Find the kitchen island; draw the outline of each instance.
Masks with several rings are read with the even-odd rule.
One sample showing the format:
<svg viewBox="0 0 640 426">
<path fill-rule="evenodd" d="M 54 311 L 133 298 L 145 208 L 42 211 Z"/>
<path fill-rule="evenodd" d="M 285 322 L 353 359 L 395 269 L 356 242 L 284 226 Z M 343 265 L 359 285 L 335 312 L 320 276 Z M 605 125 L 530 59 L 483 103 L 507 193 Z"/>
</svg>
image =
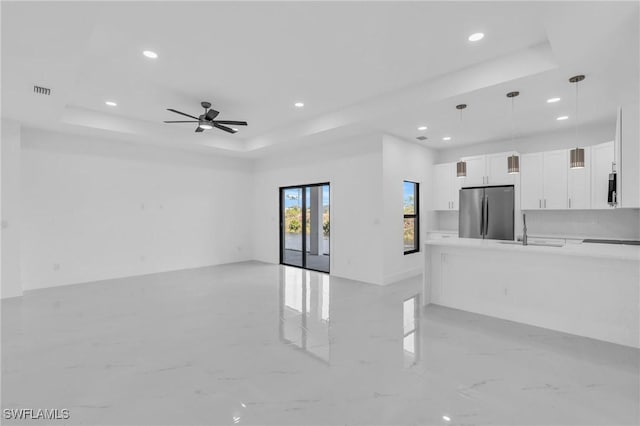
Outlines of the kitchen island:
<svg viewBox="0 0 640 426">
<path fill-rule="evenodd" d="M 578 243 L 560 246 L 530 245 L 526 246 L 503 241 L 460 238 L 427 240 L 423 257 L 425 262 L 423 288 L 425 305 L 431 303 L 629 346 L 640 347 L 640 246 Z"/>
</svg>

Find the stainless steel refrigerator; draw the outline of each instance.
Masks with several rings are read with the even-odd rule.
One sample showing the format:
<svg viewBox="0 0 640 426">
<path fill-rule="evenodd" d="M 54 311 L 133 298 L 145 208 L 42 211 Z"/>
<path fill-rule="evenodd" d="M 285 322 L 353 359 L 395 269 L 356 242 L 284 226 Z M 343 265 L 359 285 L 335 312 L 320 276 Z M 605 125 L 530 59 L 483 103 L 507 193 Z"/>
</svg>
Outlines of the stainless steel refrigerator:
<svg viewBox="0 0 640 426">
<path fill-rule="evenodd" d="M 501 186 L 462 188 L 459 193 L 459 237 L 470 238 L 489 239 L 514 240 L 514 185 Z"/>
</svg>

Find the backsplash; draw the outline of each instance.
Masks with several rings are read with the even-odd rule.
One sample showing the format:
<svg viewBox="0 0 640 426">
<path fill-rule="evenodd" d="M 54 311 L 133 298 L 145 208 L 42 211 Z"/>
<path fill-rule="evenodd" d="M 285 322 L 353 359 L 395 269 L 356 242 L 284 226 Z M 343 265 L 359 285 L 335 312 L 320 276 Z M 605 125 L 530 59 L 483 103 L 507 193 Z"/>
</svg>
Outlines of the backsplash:
<svg viewBox="0 0 640 426">
<path fill-rule="evenodd" d="M 640 209 L 612 209 L 610 210 L 561 210 L 527 211 L 527 225 L 529 235 L 548 235 L 603 238 L 632 239 L 636 240 L 640 239 Z M 439 230 L 458 230 L 458 213 L 443 211 L 436 213 Z M 516 225 L 515 235 L 521 234 L 521 229 Z"/>
</svg>

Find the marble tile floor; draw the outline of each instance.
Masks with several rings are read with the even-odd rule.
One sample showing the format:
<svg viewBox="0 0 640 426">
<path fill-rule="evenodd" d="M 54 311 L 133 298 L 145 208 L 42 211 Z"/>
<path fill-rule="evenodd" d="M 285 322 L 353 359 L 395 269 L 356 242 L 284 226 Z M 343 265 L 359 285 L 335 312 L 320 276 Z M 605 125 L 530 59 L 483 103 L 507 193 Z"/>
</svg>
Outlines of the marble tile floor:
<svg viewBox="0 0 640 426">
<path fill-rule="evenodd" d="M 381 287 L 289 267 L 249 262 L 31 291 L 21 298 L 2 300 L 2 408 L 66 408 L 71 412 L 69 420 L 2 420 L 2 424 L 171 425 L 213 424 L 296 425 L 618 425 L 639 423 L 639 350 L 432 305 L 422 309 L 419 299 L 420 278 Z"/>
</svg>

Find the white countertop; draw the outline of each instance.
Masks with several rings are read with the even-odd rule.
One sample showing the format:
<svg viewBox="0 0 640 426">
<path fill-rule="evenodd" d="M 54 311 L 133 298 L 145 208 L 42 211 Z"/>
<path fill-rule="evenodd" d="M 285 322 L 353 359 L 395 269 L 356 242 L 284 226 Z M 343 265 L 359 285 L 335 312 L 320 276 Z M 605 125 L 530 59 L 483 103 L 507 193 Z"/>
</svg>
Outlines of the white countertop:
<svg viewBox="0 0 640 426">
<path fill-rule="evenodd" d="M 425 241 L 425 246 L 440 246 L 470 248 L 505 251 L 517 253 L 528 253 L 592 257 L 610 259 L 628 260 L 640 262 L 640 246 L 611 244 L 587 243 L 567 244 L 561 247 L 541 246 L 514 244 L 506 244 L 502 243 L 498 240 L 487 240 L 468 238 L 449 238 L 445 239 L 434 239 Z"/>
</svg>

